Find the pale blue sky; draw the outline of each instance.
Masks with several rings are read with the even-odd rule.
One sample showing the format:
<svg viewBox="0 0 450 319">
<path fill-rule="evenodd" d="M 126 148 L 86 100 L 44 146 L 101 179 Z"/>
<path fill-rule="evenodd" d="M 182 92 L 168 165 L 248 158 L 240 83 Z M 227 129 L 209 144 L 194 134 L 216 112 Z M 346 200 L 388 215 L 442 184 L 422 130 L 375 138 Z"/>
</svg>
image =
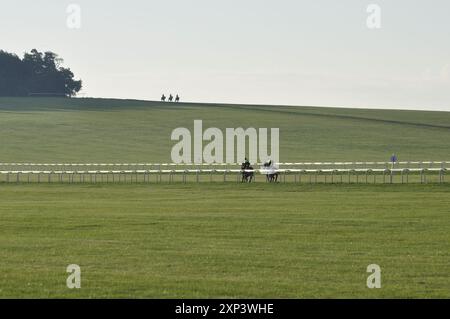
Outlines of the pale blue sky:
<svg viewBox="0 0 450 319">
<path fill-rule="evenodd" d="M 159 99 L 161 93 L 178 93 L 187 101 L 276 104 L 311 105 L 450 110 L 450 0 L 374 0 L 370 1 L 360 0 L 279 0 L 275 1 L 255 0 L 139 0 L 117 1 L 95 0 L 19 0 L 11 1 L 1 0 L 0 13 L 0 49 L 20 54 L 33 48 L 58 52 L 83 82 L 85 96 L 145 99 Z M 367 6 L 373 2 L 381 7 L 381 29 L 373 30 L 366 28 Z M 68 29 L 66 7 L 72 3 L 81 5 L 82 29 Z"/>
</svg>

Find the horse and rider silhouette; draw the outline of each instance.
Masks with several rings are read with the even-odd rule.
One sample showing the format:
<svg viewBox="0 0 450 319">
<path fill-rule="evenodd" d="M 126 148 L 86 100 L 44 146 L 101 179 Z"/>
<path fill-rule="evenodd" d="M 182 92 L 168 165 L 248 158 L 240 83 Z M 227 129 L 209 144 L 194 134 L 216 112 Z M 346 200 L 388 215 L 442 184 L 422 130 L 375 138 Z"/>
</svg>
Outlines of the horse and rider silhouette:
<svg viewBox="0 0 450 319">
<path fill-rule="evenodd" d="M 180 100 L 180 98 L 178 94 L 177 93 L 176 97 L 174 98 L 172 94 L 170 94 L 168 98 L 168 102 L 173 102 L 174 100 L 175 99 L 175 102 L 178 103 Z M 163 94 L 161 98 L 161 101 L 164 102 L 166 101 L 167 97 Z"/>
<path fill-rule="evenodd" d="M 253 181 L 254 175 L 253 168 L 247 158 L 246 157 L 244 163 L 241 164 L 241 171 L 242 177 L 241 181 L 242 183 L 245 182 L 250 183 Z"/>
<path fill-rule="evenodd" d="M 267 161 L 269 162 L 264 163 L 264 169 L 267 170 L 266 178 L 267 182 L 271 183 L 273 182 L 277 183 L 279 174 L 276 170 L 273 165 L 273 164 L 272 160 Z"/>
</svg>

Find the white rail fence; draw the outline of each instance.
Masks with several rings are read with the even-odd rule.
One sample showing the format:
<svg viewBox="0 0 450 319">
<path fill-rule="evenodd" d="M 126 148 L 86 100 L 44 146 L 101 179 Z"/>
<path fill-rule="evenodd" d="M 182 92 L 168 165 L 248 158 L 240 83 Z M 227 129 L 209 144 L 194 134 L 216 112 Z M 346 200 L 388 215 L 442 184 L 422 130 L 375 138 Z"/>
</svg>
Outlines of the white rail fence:
<svg viewBox="0 0 450 319">
<path fill-rule="evenodd" d="M 164 167 L 233 167 L 240 166 L 239 162 L 231 164 L 227 163 L 217 163 L 209 164 L 205 163 L 201 164 L 193 164 L 157 163 L 0 163 L 0 171 L 5 167 L 42 167 L 53 168 L 57 167 L 61 168 L 82 167 L 116 167 L 127 168 Z M 306 167 L 322 167 L 326 166 L 339 167 L 357 167 L 366 166 L 364 167 L 380 166 L 388 168 L 392 167 L 393 163 L 391 162 L 381 162 L 373 161 L 371 162 L 305 162 L 283 163 L 276 163 L 277 166 L 282 167 L 286 166 L 289 167 L 294 166 L 303 168 Z M 404 161 L 394 163 L 394 167 L 402 167 L 404 166 L 418 168 L 434 168 L 438 167 L 443 168 L 450 166 L 450 161 Z M 253 166 L 262 166 L 264 163 L 257 163 Z"/>
<path fill-rule="evenodd" d="M 241 182 L 243 170 L 236 168 L 237 164 L 204 164 L 200 165 L 188 164 L 152 164 L 148 163 L 96 164 L 72 164 L 0 163 L 0 182 L 7 183 L 40 183 L 44 182 L 75 183 L 124 183 L 199 182 L 232 181 Z M 396 163 L 384 162 L 336 162 L 286 163 L 278 163 L 278 168 L 270 172 L 278 174 L 278 182 L 310 183 L 445 183 L 450 161 L 430 161 L 428 162 L 400 162 Z M 254 173 L 254 182 L 266 182 L 267 169 L 259 168 L 244 171 L 248 173 Z M 262 166 L 260 163 L 253 166 Z"/>
</svg>

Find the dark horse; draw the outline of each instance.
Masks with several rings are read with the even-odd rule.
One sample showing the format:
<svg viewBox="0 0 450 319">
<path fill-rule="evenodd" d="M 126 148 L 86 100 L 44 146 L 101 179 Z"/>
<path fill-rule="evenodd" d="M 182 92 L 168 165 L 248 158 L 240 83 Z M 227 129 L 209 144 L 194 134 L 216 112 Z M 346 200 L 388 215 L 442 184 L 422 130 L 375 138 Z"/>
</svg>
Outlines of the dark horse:
<svg viewBox="0 0 450 319">
<path fill-rule="evenodd" d="M 173 100 L 173 96 L 171 93 L 168 99 L 169 102 L 172 102 Z"/>
<path fill-rule="evenodd" d="M 175 100 L 175 101 L 177 104 L 180 100 L 180 98 L 178 94 L 177 93 Z"/>
<path fill-rule="evenodd" d="M 245 163 L 244 162 L 241 166 L 242 174 L 242 178 L 241 182 L 243 183 L 244 182 L 251 183 L 254 177 L 253 167 L 250 166 Z"/>
<path fill-rule="evenodd" d="M 279 173 L 277 172 L 272 172 L 268 174 L 266 174 L 266 178 L 267 182 L 271 183 L 273 182 L 277 182 L 278 180 Z M 273 170 L 271 169 L 272 165 L 272 161 L 268 161 L 270 162 L 264 163 L 264 168 L 268 170 Z"/>
<path fill-rule="evenodd" d="M 165 102 L 166 98 L 167 97 L 163 94 L 161 98 L 161 101 L 164 102 Z"/>
</svg>

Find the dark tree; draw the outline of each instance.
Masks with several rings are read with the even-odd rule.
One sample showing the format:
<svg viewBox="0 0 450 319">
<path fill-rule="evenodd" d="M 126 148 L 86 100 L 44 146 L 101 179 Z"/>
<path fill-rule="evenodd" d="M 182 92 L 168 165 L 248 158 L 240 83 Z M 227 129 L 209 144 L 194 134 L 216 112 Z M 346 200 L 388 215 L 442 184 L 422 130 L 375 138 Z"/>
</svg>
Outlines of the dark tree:
<svg viewBox="0 0 450 319">
<path fill-rule="evenodd" d="M 25 53 L 22 60 L 15 54 L 8 53 L 0 50 L 0 96 L 17 96 L 40 95 L 46 95 L 75 96 L 82 88 L 82 80 L 74 80 L 74 73 L 68 68 L 61 67 L 63 60 L 59 58 L 57 54 L 50 52 L 43 53 L 34 49 L 29 53 Z"/>
<path fill-rule="evenodd" d="M 0 51 L 0 96 L 22 96 L 28 94 L 25 81 L 26 76 L 25 75 L 26 73 L 24 65 L 18 56 L 4 52 L 5 51 Z"/>
</svg>

